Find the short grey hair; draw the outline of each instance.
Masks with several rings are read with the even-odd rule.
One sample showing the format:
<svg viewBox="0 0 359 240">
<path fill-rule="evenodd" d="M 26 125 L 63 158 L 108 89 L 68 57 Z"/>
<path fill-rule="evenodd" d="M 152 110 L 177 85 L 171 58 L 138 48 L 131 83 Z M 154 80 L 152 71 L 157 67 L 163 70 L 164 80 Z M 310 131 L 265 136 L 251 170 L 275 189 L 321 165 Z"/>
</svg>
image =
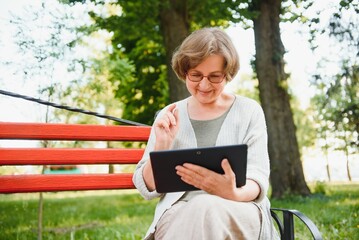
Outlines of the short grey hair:
<svg viewBox="0 0 359 240">
<path fill-rule="evenodd" d="M 172 67 L 179 79 L 185 81 L 187 72 L 201 63 L 205 59 L 211 55 L 220 55 L 224 57 L 225 62 L 224 71 L 227 81 L 231 81 L 235 76 L 239 69 L 239 57 L 234 45 L 227 33 L 218 28 L 203 28 L 195 31 L 188 36 L 177 49 L 174 53 L 172 59 Z"/>
</svg>

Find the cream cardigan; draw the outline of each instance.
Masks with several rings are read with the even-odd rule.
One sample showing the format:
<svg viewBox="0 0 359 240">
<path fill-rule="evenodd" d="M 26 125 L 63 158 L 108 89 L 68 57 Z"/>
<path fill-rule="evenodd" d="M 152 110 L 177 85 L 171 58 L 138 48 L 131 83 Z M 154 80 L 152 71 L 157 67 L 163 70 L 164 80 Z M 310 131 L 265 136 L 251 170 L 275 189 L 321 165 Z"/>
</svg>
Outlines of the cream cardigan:
<svg viewBox="0 0 359 240">
<path fill-rule="evenodd" d="M 259 104 L 253 100 L 237 95 L 235 101 L 223 123 L 216 141 L 216 146 L 236 144 L 248 144 L 247 178 L 251 179 L 257 182 L 262 190 L 255 202 L 261 210 L 262 214 L 262 220 L 261 239 L 277 239 L 277 234 L 273 226 L 270 211 L 270 203 L 266 196 L 269 185 L 269 160 L 267 148 L 267 131 L 263 111 Z M 156 224 L 164 212 L 180 199 L 184 192 L 180 192 L 160 194 L 155 191 L 150 192 L 147 188 L 142 175 L 143 168 L 149 157 L 149 152 L 154 149 L 155 139 L 155 134 L 153 129 L 143 156 L 136 168 L 133 178 L 133 182 L 140 193 L 145 199 L 149 200 L 157 197 L 161 198 L 156 207 L 154 219 L 146 235 L 145 240 L 154 233 Z M 174 141 L 172 149 L 190 148 L 197 147 L 196 137 L 188 116 L 187 107 L 188 98 L 176 103 L 179 114 L 180 128 Z M 161 111 L 159 115 L 160 116 L 165 111 Z"/>
</svg>

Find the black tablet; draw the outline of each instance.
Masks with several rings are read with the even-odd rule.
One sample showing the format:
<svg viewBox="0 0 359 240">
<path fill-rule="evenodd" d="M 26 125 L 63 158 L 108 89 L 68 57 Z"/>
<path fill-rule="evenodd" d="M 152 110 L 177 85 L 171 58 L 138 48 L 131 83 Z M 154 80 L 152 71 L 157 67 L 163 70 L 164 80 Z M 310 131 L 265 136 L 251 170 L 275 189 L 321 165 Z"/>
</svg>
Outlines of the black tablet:
<svg viewBox="0 0 359 240">
<path fill-rule="evenodd" d="M 224 158 L 228 159 L 232 169 L 236 176 L 236 181 L 237 187 L 245 186 L 246 178 L 247 156 L 247 145 L 243 144 L 238 145 L 233 145 L 199 148 L 184 149 L 160 151 L 156 151 L 150 152 L 150 156 L 156 189 L 158 193 L 198 190 L 197 188 L 182 181 L 180 177 L 176 173 L 175 167 L 178 165 L 182 165 L 185 163 L 191 163 L 199 165 L 219 173 L 223 174 L 224 172 L 221 166 L 221 162 Z"/>
</svg>

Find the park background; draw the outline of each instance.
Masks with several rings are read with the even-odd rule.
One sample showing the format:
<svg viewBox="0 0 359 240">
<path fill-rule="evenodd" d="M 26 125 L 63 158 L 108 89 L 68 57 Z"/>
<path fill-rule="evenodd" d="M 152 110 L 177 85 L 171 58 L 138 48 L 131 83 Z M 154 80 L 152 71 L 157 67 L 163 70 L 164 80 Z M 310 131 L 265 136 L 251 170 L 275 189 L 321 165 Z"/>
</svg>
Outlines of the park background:
<svg viewBox="0 0 359 240">
<path fill-rule="evenodd" d="M 306 182 L 320 189 L 330 183 L 357 184 L 359 179 L 359 161 L 357 145 L 345 147 L 349 154 L 342 147 L 338 147 L 336 135 L 328 136 L 329 145 L 324 144 L 318 129 L 321 125 L 316 122 L 315 118 L 319 113 L 313 100 L 316 96 L 326 94 L 320 86 L 330 83 L 341 71 L 341 59 L 348 60 L 354 67 L 354 71 L 358 72 L 357 59 L 358 61 L 357 49 L 342 47 L 347 43 L 342 40 L 334 39 L 326 31 L 320 32 L 320 29 L 328 30 L 331 19 L 341 6 L 348 3 L 358 6 L 354 1 L 331 1 L 316 1 L 307 9 L 302 9 L 301 1 L 297 1 L 299 11 L 293 7 L 290 9 L 302 19 L 301 13 L 309 19 L 320 18 L 317 34 L 312 42 L 311 29 L 308 24 L 300 21 L 281 22 L 281 37 L 286 51 L 284 55 L 285 71 L 291 74 L 288 80 L 288 91 L 292 96 L 291 103 L 295 108 L 294 113 L 300 119 L 305 119 L 304 125 L 310 123 L 311 130 L 297 133 L 298 138 L 304 139 L 301 146 L 301 161 Z M 76 66 L 69 72 L 69 67 L 77 59 L 88 59 L 92 61 L 93 66 L 98 63 L 94 59 L 101 61 L 114 51 L 110 41 L 115 35 L 109 31 L 101 30 L 83 37 L 80 44 L 70 48 L 65 44 L 73 39 L 73 33 L 68 32 L 61 37 L 56 47 L 68 51 L 63 54 L 56 52 L 61 57 L 50 58 L 39 65 L 35 56 L 37 47 L 54 52 L 54 48 L 44 45 L 49 39 L 49 30 L 53 30 L 57 20 L 64 14 L 68 15 L 64 22 L 69 28 L 84 25 L 88 26 L 93 22 L 86 12 L 90 9 L 99 14 L 121 14 L 121 7 L 101 7 L 89 1 L 84 4 L 62 5 L 55 1 L 14 1 L 10 2 L 1 0 L 0 49 L 1 55 L 0 60 L 0 89 L 47 100 L 50 87 L 56 86 L 58 92 L 74 89 L 73 80 L 83 83 L 87 79 L 103 80 L 104 76 L 93 77 L 96 73 L 84 71 Z M 252 69 L 255 51 L 254 29 L 238 24 L 229 23 L 226 30 L 233 40 L 238 50 L 241 60 L 241 69 L 236 79 L 227 86 L 227 90 L 258 98 L 256 90 L 258 86 Z M 5 96 L 0 96 L 0 104 L 2 111 L 0 121 L 43 121 L 48 109 L 44 106 Z M 112 114 L 121 117 L 123 104 L 119 101 L 108 102 L 100 96 L 95 100 L 103 104 L 85 105 L 86 99 L 92 96 L 83 94 L 82 101 L 76 100 L 58 94 L 52 96 L 51 100 L 76 107 L 82 107 L 90 110 Z M 350 9 L 341 16 L 340 21 L 358 23 L 358 13 Z M 50 110 L 54 121 L 72 121 L 77 118 L 54 110 Z M 5 171 L 36 171 L 39 169 L 25 168 L 13 168 Z M 322 74 L 328 81 L 315 84 L 315 77 Z M 111 59 L 115 62 L 131 69 L 128 62 L 117 59 Z M 358 144 L 358 132 L 347 133 Z M 316 140 L 305 144 L 306 139 L 298 134 L 307 135 Z M 358 40 L 358 28 L 352 28 L 352 36 Z M 28 45 L 31 39 L 40 44 Z M 18 141 L 19 145 L 26 146 L 28 142 Z M 328 178 L 327 164 L 330 168 L 330 182 Z M 113 108 L 109 110 L 105 108 L 106 102 Z M 107 171 L 107 168 L 97 168 L 96 171 Z M 85 120 L 92 123 L 97 120 L 87 118 Z M 5 146 L 10 143 L 3 141 L 0 146 Z M 98 124 L 104 124 L 104 120 L 98 120 Z M 21 48 L 19 39 L 24 41 Z M 351 181 L 349 181 L 348 168 L 350 172 Z M 108 4 L 115 1 L 104 1 Z M 357 80 L 354 86 L 358 86 Z"/>
<path fill-rule="evenodd" d="M 1 0 L 1 39 L 0 43 L 1 61 L 1 74 L 0 79 L 1 89 L 38 98 L 41 97 L 39 89 L 48 87 L 52 83 L 60 83 L 65 85 L 75 78 L 73 72 L 69 73 L 66 68 L 69 63 L 65 59 L 54 62 L 56 66 L 55 71 L 52 75 L 36 74 L 25 80 L 24 75 L 21 71 L 25 68 L 24 53 L 19 53 L 19 48 L 16 44 L 15 35 L 18 25 L 11 21 L 12 16 L 21 15 L 25 18 L 33 11 L 41 11 L 41 1 L 28 1 L 24 0 L 9 2 Z M 316 73 L 319 64 L 324 64 L 327 72 L 334 75 L 340 69 L 337 63 L 338 59 L 334 58 L 340 49 L 328 36 L 319 36 L 318 47 L 314 53 L 311 49 L 309 41 L 310 37 L 308 27 L 298 22 L 281 24 L 282 39 L 286 50 L 285 58 L 287 65 L 285 70 L 291 74 L 289 81 L 290 92 L 298 99 L 297 103 L 300 110 L 307 114 L 303 117 L 310 119 L 314 113 L 310 108 L 311 100 L 315 94 L 316 88 L 311 84 L 311 80 Z M 325 181 L 329 179 L 326 173 L 327 158 L 331 168 L 332 180 L 337 181 L 348 181 L 346 170 L 347 157 L 344 151 L 331 149 L 327 156 L 317 141 L 314 145 L 302 148 L 302 159 L 306 181 Z M 230 90 L 245 89 L 252 91 L 255 87 L 255 83 L 249 79 L 253 74 L 251 63 L 255 51 L 253 29 L 245 29 L 241 26 L 231 25 L 226 30 L 233 40 L 238 50 L 241 61 L 241 68 L 237 78 L 226 87 Z M 46 108 L 40 105 L 7 96 L 0 95 L 0 102 L 2 110 L 0 121 L 42 121 L 45 114 Z M 104 31 L 100 37 L 87 40 L 91 46 L 86 49 L 73 49 L 76 54 L 87 57 L 96 51 L 106 51 L 109 43 L 110 34 Z M 327 23 L 339 1 L 316 1 L 315 5 L 305 14 L 312 16 L 320 10 L 320 16 L 323 26 Z M 52 28 L 51 21 L 47 20 L 50 16 L 43 13 L 42 19 L 28 29 L 28 34 L 35 39 L 48 28 Z M 359 170 L 358 151 L 348 157 L 353 180 L 359 180 Z M 84 18 L 85 12 L 89 7 L 76 6 L 72 11 L 79 24 L 88 23 L 89 19 Z M 58 1 L 47 1 L 46 7 L 49 12 L 58 9 Z M 34 59 L 29 50 L 25 57 L 32 64 Z M 323 63 L 323 59 L 329 59 L 333 61 Z M 104 109 L 88 109 L 101 112 Z M 46 40 L 47 36 L 38 41 Z M 76 103 L 70 103 L 72 107 Z"/>
</svg>

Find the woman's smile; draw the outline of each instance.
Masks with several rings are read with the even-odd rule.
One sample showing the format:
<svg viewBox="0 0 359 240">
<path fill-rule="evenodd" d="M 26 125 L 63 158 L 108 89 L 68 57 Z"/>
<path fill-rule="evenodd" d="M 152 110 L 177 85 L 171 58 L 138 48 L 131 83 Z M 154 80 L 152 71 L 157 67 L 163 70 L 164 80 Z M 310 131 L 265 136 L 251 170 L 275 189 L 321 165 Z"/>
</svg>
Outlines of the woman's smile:
<svg viewBox="0 0 359 240">
<path fill-rule="evenodd" d="M 198 92 L 203 95 L 207 95 L 213 92 L 212 90 L 203 90 L 197 89 Z"/>
</svg>

